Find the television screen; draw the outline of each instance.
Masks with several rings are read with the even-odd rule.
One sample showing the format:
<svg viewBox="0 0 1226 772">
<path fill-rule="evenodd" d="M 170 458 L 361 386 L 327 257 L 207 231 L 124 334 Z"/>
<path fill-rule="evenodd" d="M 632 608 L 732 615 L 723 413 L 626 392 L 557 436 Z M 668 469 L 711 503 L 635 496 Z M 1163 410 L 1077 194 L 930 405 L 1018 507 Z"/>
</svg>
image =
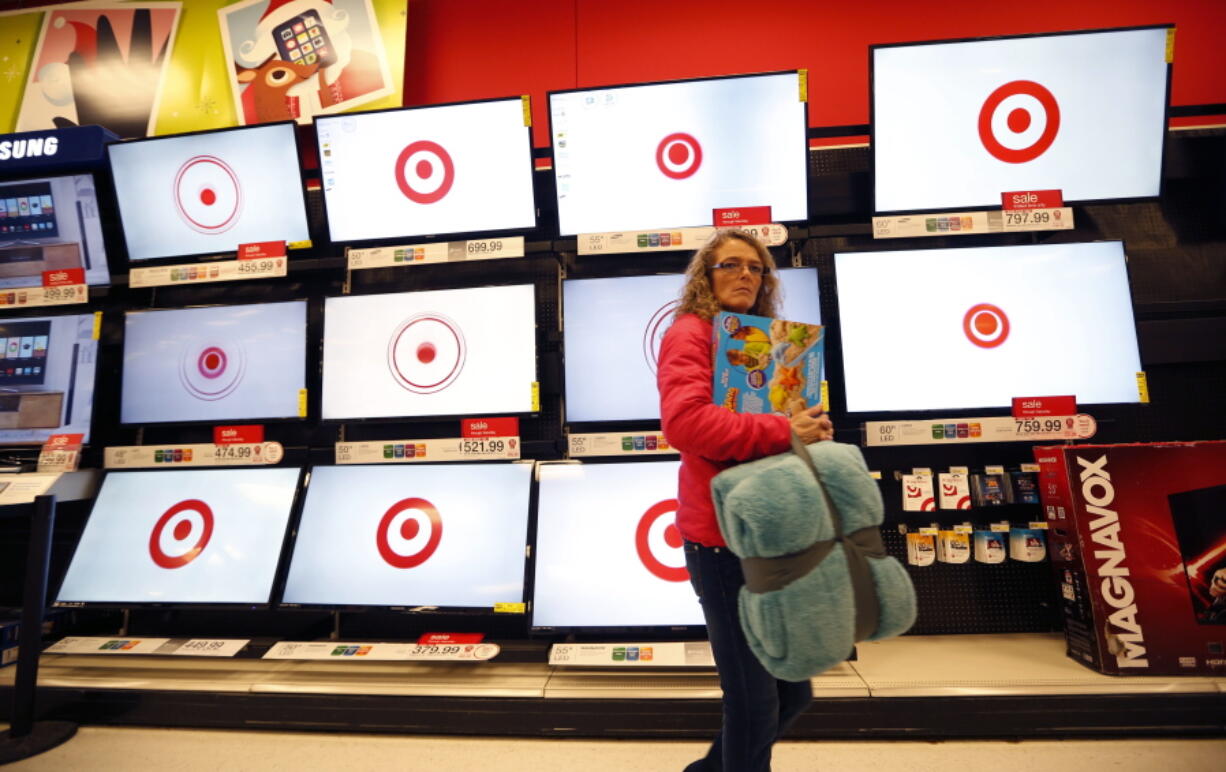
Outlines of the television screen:
<svg viewBox="0 0 1226 772">
<path fill-rule="evenodd" d="M 93 401 L 97 347 L 94 313 L 67 316 L 0 319 L 0 444 L 41 444 L 53 434 L 84 434 L 83 441 L 88 443 Z"/>
<path fill-rule="evenodd" d="M 1141 369 L 1123 242 L 1079 243 L 835 254 L 836 273 L 847 407 L 850 412 L 1009 407 L 1013 397 L 1074 395 L 1079 404 L 1138 402 L 1137 374 Z"/>
<path fill-rule="evenodd" d="M 280 468 L 111 472 L 105 477 L 57 597 L 57 603 L 138 604 L 268 604 L 300 475 L 299 468 Z"/>
<path fill-rule="evenodd" d="M 91 285 L 109 284 L 109 274 L 93 175 L 86 174 L 0 182 L 0 289 L 42 286 L 43 272 L 76 269 L 84 270 L 84 283 Z"/>
<path fill-rule="evenodd" d="M 1156 197 L 1159 192 L 1170 66 L 1167 54 L 1168 27 L 1149 28 L 872 47 L 872 143 L 876 210 L 880 212 L 1000 207 L 1003 192 L 1060 189 L 1065 202 Z"/>
<path fill-rule="evenodd" d="M 536 221 L 533 191 L 530 129 L 526 126 L 523 102 L 521 98 L 321 117 L 315 119 L 328 224 L 332 242 L 340 242 L 415 237 L 424 235 L 534 228 Z"/>
<path fill-rule="evenodd" d="M 287 418 L 299 416 L 299 393 L 305 388 L 306 326 L 306 300 L 290 302 L 135 312 L 126 313 L 121 416 L 122 423 L 142 423 Z"/>
<path fill-rule="evenodd" d="M 563 285 L 566 419 L 570 422 L 659 419 L 659 396 L 656 383 L 656 363 L 663 334 L 671 324 L 684 281 L 681 275 L 645 276 L 566 280 Z M 782 318 L 816 324 L 821 321 L 817 272 L 816 268 L 782 269 L 777 273 L 782 285 Z"/>
<path fill-rule="evenodd" d="M 300 242 L 309 238 L 294 123 L 278 123 L 194 134 L 176 135 L 112 144 L 108 150 L 129 259 L 135 261 L 151 259 L 234 252 L 243 243 L 275 241 Z"/>
<path fill-rule="evenodd" d="M 711 225 L 715 208 L 770 206 L 774 222 L 807 219 L 807 119 L 797 71 L 780 73 L 554 92 L 549 93 L 553 155 L 560 234 L 568 234 Z"/>
<path fill-rule="evenodd" d="M 534 555 L 533 628 L 704 626 L 704 620 L 686 570 L 681 538 L 674 524 L 679 466 L 677 460 L 610 464 L 541 464 L 538 469 L 539 482 L 536 544 Z"/>
<path fill-rule="evenodd" d="M 533 285 L 506 286 L 328 298 L 325 302 L 325 325 L 323 355 L 322 418 L 334 419 L 512 413 L 525 413 L 533 411 L 532 391 L 536 376 L 535 306 Z"/>
<path fill-rule="evenodd" d="M 312 471 L 282 600 L 284 604 L 339 606 L 427 606 L 491 608 L 495 603 L 523 601 L 530 486 L 533 463 L 499 464 L 316 466 Z"/>
</svg>

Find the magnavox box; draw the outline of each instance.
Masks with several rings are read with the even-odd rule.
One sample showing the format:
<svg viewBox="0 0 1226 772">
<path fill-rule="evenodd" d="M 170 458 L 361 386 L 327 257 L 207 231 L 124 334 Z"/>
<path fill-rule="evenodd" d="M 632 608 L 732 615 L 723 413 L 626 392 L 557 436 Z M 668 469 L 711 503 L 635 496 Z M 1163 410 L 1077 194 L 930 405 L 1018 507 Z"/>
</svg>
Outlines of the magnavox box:
<svg viewBox="0 0 1226 772">
<path fill-rule="evenodd" d="M 1040 466 L 1041 498 L 1049 524 L 1051 560 L 1061 589 L 1068 656 L 1108 675 L 1226 674 L 1226 442 L 1216 442 L 1038 447 L 1033 451 Z"/>
</svg>

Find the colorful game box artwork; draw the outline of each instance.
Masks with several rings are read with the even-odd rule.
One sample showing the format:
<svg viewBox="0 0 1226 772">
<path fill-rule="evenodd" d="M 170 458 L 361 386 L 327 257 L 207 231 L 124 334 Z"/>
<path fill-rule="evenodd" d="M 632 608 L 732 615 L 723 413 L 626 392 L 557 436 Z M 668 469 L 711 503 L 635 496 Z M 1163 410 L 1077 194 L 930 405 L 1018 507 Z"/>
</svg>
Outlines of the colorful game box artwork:
<svg viewBox="0 0 1226 772">
<path fill-rule="evenodd" d="M 823 326 L 721 311 L 714 319 L 713 349 L 714 361 L 713 402 L 735 412 L 752 413 L 776 413 L 791 416 L 800 411 L 821 404 L 824 352 L 824 331 Z"/>
</svg>

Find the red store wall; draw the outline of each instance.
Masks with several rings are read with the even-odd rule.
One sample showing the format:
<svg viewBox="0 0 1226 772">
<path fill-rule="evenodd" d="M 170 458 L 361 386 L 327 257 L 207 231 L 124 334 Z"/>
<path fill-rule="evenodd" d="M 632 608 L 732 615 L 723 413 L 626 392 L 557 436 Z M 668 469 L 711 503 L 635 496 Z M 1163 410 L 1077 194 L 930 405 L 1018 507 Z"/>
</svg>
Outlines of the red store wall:
<svg viewBox="0 0 1226 772">
<path fill-rule="evenodd" d="M 534 101 L 534 145 L 548 146 L 546 92 L 550 90 L 646 81 L 801 68 L 809 69 L 810 123 L 816 127 L 867 125 L 869 113 L 868 45 L 880 43 L 1171 23 L 1177 24 L 1171 103 L 1176 106 L 1226 105 L 1226 0 L 1029 0 L 1025 3 L 991 5 L 978 0 L 947 0 L 930 4 L 911 0 L 865 0 L 859 3 L 822 0 L 519 0 L 412 0 L 409 13 L 405 76 L 405 105 L 422 105 L 528 93 Z M 1181 121 L 1199 124 L 1221 121 L 1198 118 Z"/>
</svg>

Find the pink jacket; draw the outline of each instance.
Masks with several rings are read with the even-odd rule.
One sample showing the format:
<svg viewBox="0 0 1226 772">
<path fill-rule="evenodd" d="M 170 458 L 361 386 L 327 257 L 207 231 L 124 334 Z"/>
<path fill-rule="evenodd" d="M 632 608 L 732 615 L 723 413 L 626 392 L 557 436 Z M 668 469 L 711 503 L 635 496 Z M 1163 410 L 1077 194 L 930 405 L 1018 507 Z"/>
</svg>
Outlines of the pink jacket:
<svg viewBox="0 0 1226 772">
<path fill-rule="evenodd" d="M 790 421 L 779 415 L 734 413 L 713 403 L 712 323 L 692 314 L 685 314 L 676 319 L 663 338 L 659 355 L 657 379 L 661 400 L 662 431 L 670 445 L 682 451 L 676 524 L 684 539 L 708 546 L 725 546 L 714 512 L 710 488 L 711 479 L 722 470 L 737 463 L 787 451 L 790 447 Z"/>
</svg>

